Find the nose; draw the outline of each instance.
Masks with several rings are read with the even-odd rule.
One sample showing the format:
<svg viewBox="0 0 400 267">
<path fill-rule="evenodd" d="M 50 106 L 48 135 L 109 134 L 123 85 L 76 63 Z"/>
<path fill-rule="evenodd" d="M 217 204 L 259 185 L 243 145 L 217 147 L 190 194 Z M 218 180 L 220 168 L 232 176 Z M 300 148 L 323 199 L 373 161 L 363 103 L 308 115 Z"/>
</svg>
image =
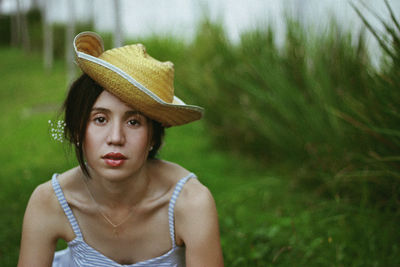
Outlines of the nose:
<svg viewBox="0 0 400 267">
<path fill-rule="evenodd" d="M 109 145 L 120 146 L 124 144 L 125 142 L 125 134 L 121 123 L 117 122 L 115 122 L 110 125 L 109 133 L 107 139 L 107 144 Z"/>
</svg>

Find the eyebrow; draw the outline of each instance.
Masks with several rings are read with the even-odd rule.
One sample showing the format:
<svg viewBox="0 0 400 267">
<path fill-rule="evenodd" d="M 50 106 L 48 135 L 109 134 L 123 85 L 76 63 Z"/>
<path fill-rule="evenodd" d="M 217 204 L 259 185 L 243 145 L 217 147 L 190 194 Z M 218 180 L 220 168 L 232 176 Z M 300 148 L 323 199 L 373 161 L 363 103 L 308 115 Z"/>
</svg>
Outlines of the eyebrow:
<svg viewBox="0 0 400 267">
<path fill-rule="evenodd" d="M 91 111 L 92 112 L 96 112 L 111 113 L 111 111 L 109 109 L 100 107 L 93 107 Z M 127 116 L 138 115 L 146 116 L 144 114 L 139 111 L 135 110 L 129 110 L 125 112 L 126 117 Z"/>
</svg>

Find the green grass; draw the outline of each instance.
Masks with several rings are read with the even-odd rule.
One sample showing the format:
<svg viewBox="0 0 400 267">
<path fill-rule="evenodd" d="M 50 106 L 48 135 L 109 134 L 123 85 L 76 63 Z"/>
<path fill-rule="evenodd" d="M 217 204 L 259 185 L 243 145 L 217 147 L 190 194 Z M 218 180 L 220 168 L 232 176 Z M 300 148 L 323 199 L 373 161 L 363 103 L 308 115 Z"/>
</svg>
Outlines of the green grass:
<svg viewBox="0 0 400 267">
<path fill-rule="evenodd" d="M 293 167 L 284 162 L 278 165 L 264 166 L 239 154 L 234 155 L 216 150 L 210 136 L 210 130 L 205 122 L 200 121 L 190 125 L 168 129 L 165 144 L 161 154 L 162 158 L 179 163 L 196 173 L 202 182 L 210 188 L 216 200 L 220 218 L 222 243 L 226 266 L 395 266 L 400 264 L 399 230 L 400 214 L 388 210 L 372 208 L 368 206 L 357 206 L 338 196 L 334 198 L 324 198 L 293 182 L 289 170 Z M 52 140 L 49 133 L 48 120 L 56 118 L 58 109 L 65 95 L 66 87 L 63 62 L 56 62 L 54 70 L 49 75 L 42 71 L 41 58 L 37 55 L 24 55 L 21 51 L 5 48 L 0 48 L 0 76 L 2 80 L 0 84 L 0 113 L 1 147 L 0 160 L 1 164 L 0 179 L 0 266 L 16 266 L 18 254 L 22 218 L 28 198 L 35 186 L 49 179 L 52 173 L 64 171 L 74 165 L 75 161 L 68 147 Z"/>
<path fill-rule="evenodd" d="M 371 64 L 363 34 L 355 35 L 345 31 L 333 20 L 325 32 L 316 32 L 310 27 L 306 29 L 287 17 L 285 41 L 282 46 L 276 45 L 275 29 L 268 27 L 244 32 L 239 43 L 230 42 L 223 26 L 206 20 L 200 26 L 194 40 L 184 52 L 189 59 L 178 63 L 176 74 L 185 78 L 178 84 L 193 102 L 205 107 L 207 111 L 204 119 L 213 141 L 219 149 L 251 157 L 267 164 L 292 161 L 294 173 L 291 179 L 299 184 L 314 185 L 315 190 L 332 198 L 337 194 L 361 205 L 367 202 L 371 205 L 389 206 L 400 209 L 399 153 L 400 149 L 400 112 L 399 108 L 400 96 L 399 62 L 400 48 L 399 28 L 391 26 L 380 37 L 387 42 L 381 52 L 392 51 L 379 70 Z M 389 25 L 399 23 L 388 19 Z"/>
</svg>

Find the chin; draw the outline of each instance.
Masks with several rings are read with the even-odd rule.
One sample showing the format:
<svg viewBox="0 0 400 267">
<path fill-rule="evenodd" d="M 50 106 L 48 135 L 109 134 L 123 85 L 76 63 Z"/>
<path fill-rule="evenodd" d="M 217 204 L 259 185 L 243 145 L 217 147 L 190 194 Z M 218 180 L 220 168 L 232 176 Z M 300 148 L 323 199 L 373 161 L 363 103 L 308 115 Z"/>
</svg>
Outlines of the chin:
<svg viewBox="0 0 400 267">
<path fill-rule="evenodd" d="M 99 163 L 98 161 L 90 162 L 90 160 L 87 161 L 89 171 L 92 176 L 102 177 L 108 180 L 119 180 L 128 178 L 136 176 L 141 173 L 142 170 L 146 164 L 146 160 L 142 161 L 137 159 L 133 160 L 127 161 L 120 165 L 116 166 L 112 166 L 108 164 L 102 160 Z"/>
<path fill-rule="evenodd" d="M 135 168 L 129 168 L 125 167 L 125 168 L 120 167 L 112 168 L 114 167 L 110 167 L 106 166 L 108 167 L 99 168 L 95 170 L 92 169 L 93 174 L 96 176 L 105 178 L 106 180 L 113 181 L 123 180 L 134 176 L 140 173 L 140 169 L 139 169 L 135 171 L 134 172 Z"/>
</svg>

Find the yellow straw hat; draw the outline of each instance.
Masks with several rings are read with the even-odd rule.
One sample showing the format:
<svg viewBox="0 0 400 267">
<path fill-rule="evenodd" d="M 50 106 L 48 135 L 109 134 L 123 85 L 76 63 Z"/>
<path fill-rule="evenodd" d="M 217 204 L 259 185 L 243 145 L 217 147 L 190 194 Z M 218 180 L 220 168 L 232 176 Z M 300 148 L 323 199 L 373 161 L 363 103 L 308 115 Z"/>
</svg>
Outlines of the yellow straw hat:
<svg viewBox="0 0 400 267">
<path fill-rule="evenodd" d="M 74 42 L 74 47 L 76 55 L 76 61 L 79 67 L 102 87 L 122 100 L 148 117 L 161 123 L 167 127 L 185 124 L 200 119 L 203 113 L 203 108 L 192 105 L 186 105 L 184 102 L 174 95 L 174 67 L 172 62 L 161 62 L 148 55 L 145 48 L 142 44 L 137 44 L 129 45 L 104 51 L 103 41 L 101 37 L 95 33 L 91 32 L 82 32 L 75 37 Z"/>
</svg>

